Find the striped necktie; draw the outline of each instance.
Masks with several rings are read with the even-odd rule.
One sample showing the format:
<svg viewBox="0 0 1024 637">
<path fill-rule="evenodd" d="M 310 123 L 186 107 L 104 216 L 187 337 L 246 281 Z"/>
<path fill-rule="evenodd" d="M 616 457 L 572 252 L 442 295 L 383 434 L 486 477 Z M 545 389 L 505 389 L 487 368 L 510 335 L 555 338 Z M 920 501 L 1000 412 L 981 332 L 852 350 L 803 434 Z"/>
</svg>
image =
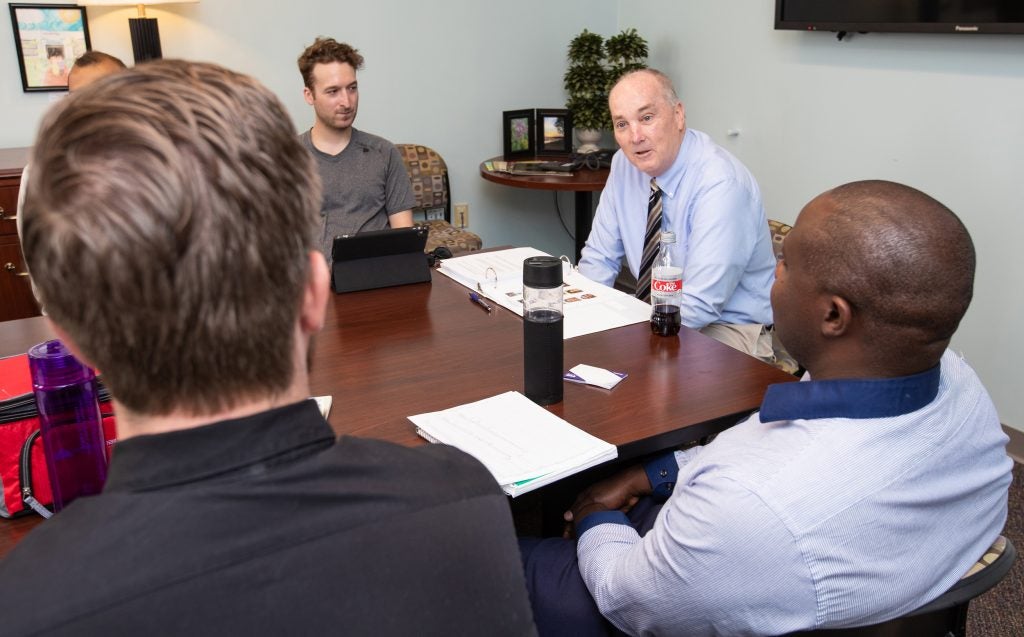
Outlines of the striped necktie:
<svg viewBox="0 0 1024 637">
<path fill-rule="evenodd" d="M 645 236 L 644 248 L 638 275 L 635 296 L 639 299 L 646 301 L 650 300 L 650 292 L 652 268 L 660 248 L 660 238 L 662 227 L 662 192 L 652 177 L 648 209 L 648 215 Z"/>
</svg>

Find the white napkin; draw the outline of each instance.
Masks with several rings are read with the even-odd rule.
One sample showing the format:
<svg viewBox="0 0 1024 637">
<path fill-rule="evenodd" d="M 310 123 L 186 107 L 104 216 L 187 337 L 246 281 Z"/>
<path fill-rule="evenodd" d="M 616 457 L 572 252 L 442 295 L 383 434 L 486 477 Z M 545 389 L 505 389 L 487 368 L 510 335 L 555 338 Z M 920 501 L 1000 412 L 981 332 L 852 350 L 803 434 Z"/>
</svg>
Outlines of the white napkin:
<svg viewBox="0 0 1024 637">
<path fill-rule="evenodd" d="M 605 369 L 584 364 L 578 364 L 566 373 L 564 377 L 567 381 L 587 384 L 592 385 L 606 389 L 611 389 L 627 376 L 624 372 L 612 372 Z"/>
</svg>

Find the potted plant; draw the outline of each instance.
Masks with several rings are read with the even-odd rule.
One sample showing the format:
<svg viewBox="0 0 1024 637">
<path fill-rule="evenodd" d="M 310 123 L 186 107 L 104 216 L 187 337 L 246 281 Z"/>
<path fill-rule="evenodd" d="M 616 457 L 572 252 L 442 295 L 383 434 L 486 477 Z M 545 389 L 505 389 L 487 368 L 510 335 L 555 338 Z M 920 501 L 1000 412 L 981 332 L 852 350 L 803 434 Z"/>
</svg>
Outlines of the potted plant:
<svg viewBox="0 0 1024 637">
<path fill-rule="evenodd" d="M 577 139 L 582 143 L 577 152 L 586 153 L 600 150 L 597 145 L 603 130 L 611 129 L 611 121 L 608 109 L 608 90 L 624 72 L 645 67 L 648 51 L 647 42 L 632 28 L 610 38 L 606 42 L 602 36 L 585 29 L 570 42 L 568 53 L 569 66 L 564 76 L 564 86 L 569 96 L 566 106 L 572 113 Z"/>
<path fill-rule="evenodd" d="M 647 67 L 646 61 L 648 54 L 648 48 L 646 40 L 639 35 L 635 29 L 629 29 L 609 38 L 605 43 L 607 74 L 607 87 L 609 91 L 619 77 L 628 72 Z"/>
<path fill-rule="evenodd" d="M 572 113 L 574 127 L 578 138 L 584 145 L 579 148 L 580 152 L 592 152 L 598 149 L 595 142 L 600 139 L 601 130 L 610 128 L 610 120 L 607 108 L 607 73 L 604 63 L 604 40 L 602 36 L 585 29 L 570 42 L 568 53 L 569 66 L 564 76 L 564 86 L 569 96 L 566 106 Z"/>
</svg>

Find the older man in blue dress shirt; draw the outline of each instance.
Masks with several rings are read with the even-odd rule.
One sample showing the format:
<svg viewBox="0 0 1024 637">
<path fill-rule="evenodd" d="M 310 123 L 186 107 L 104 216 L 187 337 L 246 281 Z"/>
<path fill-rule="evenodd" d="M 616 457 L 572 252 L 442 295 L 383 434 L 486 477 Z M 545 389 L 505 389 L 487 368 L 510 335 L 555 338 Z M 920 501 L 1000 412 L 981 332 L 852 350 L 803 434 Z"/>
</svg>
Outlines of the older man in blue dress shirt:
<svg viewBox="0 0 1024 637">
<path fill-rule="evenodd" d="M 611 172 L 598 206 L 591 233 L 581 254 L 580 272 L 591 279 L 611 286 L 619 272 L 624 255 L 633 276 L 639 276 L 644 248 L 652 177 L 661 191 L 663 229 L 675 232 L 674 261 L 683 268 L 682 324 L 697 329 L 741 351 L 766 359 L 772 356 L 771 339 L 765 328 L 773 322 L 769 296 L 775 264 L 767 222 L 758 185 L 748 170 L 732 155 L 714 143 L 708 135 L 685 127 L 685 110 L 668 77 L 656 70 L 644 69 L 624 75 L 611 90 L 609 103 L 616 140 L 622 149 L 613 157 Z"/>
</svg>

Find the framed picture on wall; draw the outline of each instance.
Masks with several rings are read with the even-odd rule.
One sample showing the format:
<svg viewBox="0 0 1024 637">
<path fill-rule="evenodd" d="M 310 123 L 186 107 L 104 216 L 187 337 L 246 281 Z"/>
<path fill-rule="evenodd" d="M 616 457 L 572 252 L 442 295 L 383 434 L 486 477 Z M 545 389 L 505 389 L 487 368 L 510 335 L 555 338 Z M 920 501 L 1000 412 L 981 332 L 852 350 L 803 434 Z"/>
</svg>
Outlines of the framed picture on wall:
<svg viewBox="0 0 1024 637">
<path fill-rule="evenodd" d="M 90 49 L 90 42 L 85 8 L 70 4 L 31 4 L 9 3 L 15 44 L 24 92 L 47 91 L 66 91 L 68 72 L 76 59 Z"/>
<path fill-rule="evenodd" d="M 565 109 L 545 109 L 537 108 L 536 114 L 537 156 L 566 155 L 572 153 L 572 128 L 571 113 Z"/>
<path fill-rule="evenodd" d="M 504 159 L 509 160 L 536 156 L 535 113 L 533 109 L 520 109 L 522 110 L 504 111 L 502 122 Z"/>
</svg>

